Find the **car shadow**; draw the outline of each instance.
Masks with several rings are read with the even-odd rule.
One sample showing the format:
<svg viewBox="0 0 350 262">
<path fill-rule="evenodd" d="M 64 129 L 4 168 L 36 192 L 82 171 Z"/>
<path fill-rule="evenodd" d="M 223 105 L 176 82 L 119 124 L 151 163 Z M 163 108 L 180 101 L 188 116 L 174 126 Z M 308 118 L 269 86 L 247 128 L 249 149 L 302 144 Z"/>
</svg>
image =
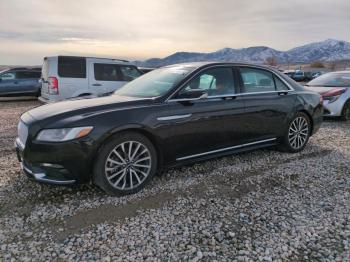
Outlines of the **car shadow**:
<svg viewBox="0 0 350 262">
<path fill-rule="evenodd" d="M 8 97 L 0 96 L 0 102 L 17 102 L 30 101 L 34 101 L 38 99 L 37 97 L 33 96 L 24 96 Z"/>
</svg>

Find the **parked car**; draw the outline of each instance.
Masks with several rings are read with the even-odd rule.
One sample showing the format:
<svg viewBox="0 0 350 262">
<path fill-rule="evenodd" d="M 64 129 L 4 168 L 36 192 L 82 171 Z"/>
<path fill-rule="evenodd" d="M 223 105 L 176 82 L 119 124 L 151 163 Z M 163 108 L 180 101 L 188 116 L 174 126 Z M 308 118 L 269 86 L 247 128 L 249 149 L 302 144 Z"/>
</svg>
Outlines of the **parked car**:
<svg viewBox="0 0 350 262">
<path fill-rule="evenodd" d="M 22 115 L 18 127 L 18 137 L 16 141 L 18 157 L 26 174 L 36 181 L 57 184 L 71 184 L 92 181 L 108 193 L 116 195 L 123 195 L 137 192 L 149 182 L 158 170 L 188 163 L 239 152 L 277 145 L 283 150 L 294 153 L 303 150 L 309 139 L 321 126 L 323 111 L 321 96 L 315 92 L 307 91 L 294 81 L 275 70 L 263 66 L 229 63 L 189 63 L 160 68 L 148 73 L 125 85 L 110 96 L 97 98 L 62 102 L 38 107 L 29 111 Z"/>
<path fill-rule="evenodd" d="M 142 74 L 136 67 L 125 60 L 87 57 L 58 56 L 52 57 L 45 57 L 42 69 L 42 82 L 41 95 L 39 100 L 46 103 L 56 102 L 71 98 L 86 96 L 97 96 L 110 93 L 118 89 L 128 82 L 138 77 Z"/>
<path fill-rule="evenodd" d="M 0 96 L 39 96 L 41 84 L 40 86 L 39 80 L 41 75 L 40 69 L 36 68 L 12 68 L 0 72 Z"/>
<path fill-rule="evenodd" d="M 292 76 L 290 77 L 294 80 L 298 82 L 302 82 L 307 81 L 307 79 L 304 71 L 298 70 L 296 70 Z"/>
<path fill-rule="evenodd" d="M 324 101 L 325 115 L 331 117 L 341 117 L 345 120 L 350 120 L 350 71 L 341 71 L 337 72 L 333 72 L 322 75 L 315 79 L 311 81 L 306 85 L 308 89 L 320 93 L 322 96 Z"/>
</svg>

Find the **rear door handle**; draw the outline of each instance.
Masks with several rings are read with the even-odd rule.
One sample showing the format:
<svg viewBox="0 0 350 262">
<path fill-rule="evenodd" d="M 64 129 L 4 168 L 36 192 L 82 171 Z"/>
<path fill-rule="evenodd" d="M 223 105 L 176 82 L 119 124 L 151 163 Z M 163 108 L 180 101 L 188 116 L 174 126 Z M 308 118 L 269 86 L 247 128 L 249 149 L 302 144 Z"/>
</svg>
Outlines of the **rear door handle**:
<svg viewBox="0 0 350 262">
<path fill-rule="evenodd" d="M 279 94 L 277 95 L 281 95 L 279 96 L 283 95 L 287 95 L 288 93 L 288 91 L 281 91 L 277 93 Z"/>
<path fill-rule="evenodd" d="M 18 81 L 14 81 L 14 84 L 18 84 Z"/>
<path fill-rule="evenodd" d="M 99 83 L 94 83 L 93 86 L 101 86 L 101 84 Z"/>
</svg>

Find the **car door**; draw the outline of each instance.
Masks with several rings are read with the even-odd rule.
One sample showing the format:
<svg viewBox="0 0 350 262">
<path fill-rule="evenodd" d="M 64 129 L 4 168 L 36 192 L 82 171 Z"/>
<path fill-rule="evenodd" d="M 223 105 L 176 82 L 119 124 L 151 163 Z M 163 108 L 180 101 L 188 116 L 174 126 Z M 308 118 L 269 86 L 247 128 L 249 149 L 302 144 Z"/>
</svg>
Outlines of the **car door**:
<svg viewBox="0 0 350 262">
<path fill-rule="evenodd" d="M 110 63 L 90 62 L 90 68 L 89 81 L 90 89 L 97 93 L 101 94 L 105 93 L 109 93 L 113 92 L 118 89 L 125 84 L 123 77 L 120 70 L 119 65 Z"/>
<path fill-rule="evenodd" d="M 38 86 L 39 84 L 40 72 L 26 71 L 18 71 L 16 72 L 17 86 L 17 92 L 25 94 L 26 93 L 32 93 L 37 92 L 39 87 Z"/>
<path fill-rule="evenodd" d="M 165 161 L 169 162 L 189 160 L 199 157 L 205 157 L 216 153 L 228 151 L 230 147 L 243 143 L 244 137 L 244 131 L 242 128 L 244 109 L 244 104 L 241 98 L 236 96 L 236 88 L 238 84 L 235 72 L 232 67 L 217 67 L 202 71 L 190 81 L 176 94 L 172 98 L 168 100 L 164 109 L 160 111 L 157 118 L 158 122 L 158 132 L 165 144 L 163 148 L 169 148 L 165 155 Z M 191 89 L 202 89 L 206 91 L 209 96 L 205 99 L 187 102 L 180 99 L 182 93 Z"/>
<path fill-rule="evenodd" d="M 16 92 L 16 73 L 14 72 L 5 72 L 1 74 L 0 75 L 0 95 L 4 95 L 9 94 Z"/>
<path fill-rule="evenodd" d="M 280 137 L 284 133 L 283 127 L 288 120 L 288 116 L 292 113 L 296 97 L 293 92 L 281 78 L 274 73 L 266 69 L 250 67 L 240 67 L 241 93 L 245 106 L 245 118 L 244 129 L 246 130 L 246 134 L 250 141 L 260 141 L 266 139 L 271 139 Z"/>
</svg>

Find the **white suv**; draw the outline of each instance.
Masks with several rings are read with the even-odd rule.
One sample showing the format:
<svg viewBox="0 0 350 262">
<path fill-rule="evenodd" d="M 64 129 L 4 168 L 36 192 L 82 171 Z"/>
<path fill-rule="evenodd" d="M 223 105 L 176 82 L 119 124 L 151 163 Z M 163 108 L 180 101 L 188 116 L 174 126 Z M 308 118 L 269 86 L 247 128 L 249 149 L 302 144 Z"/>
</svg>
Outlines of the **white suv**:
<svg viewBox="0 0 350 262">
<path fill-rule="evenodd" d="M 118 89 L 126 83 L 136 78 L 142 74 L 135 66 L 124 60 L 86 57 L 64 56 L 54 56 L 52 57 L 45 57 L 42 69 L 42 76 L 41 80 L 42 86 L 39 100 L 45 103 L 51 103 L 71 98 L 87 96 L 98 96 L 110 93 Z"/>
</svg>

